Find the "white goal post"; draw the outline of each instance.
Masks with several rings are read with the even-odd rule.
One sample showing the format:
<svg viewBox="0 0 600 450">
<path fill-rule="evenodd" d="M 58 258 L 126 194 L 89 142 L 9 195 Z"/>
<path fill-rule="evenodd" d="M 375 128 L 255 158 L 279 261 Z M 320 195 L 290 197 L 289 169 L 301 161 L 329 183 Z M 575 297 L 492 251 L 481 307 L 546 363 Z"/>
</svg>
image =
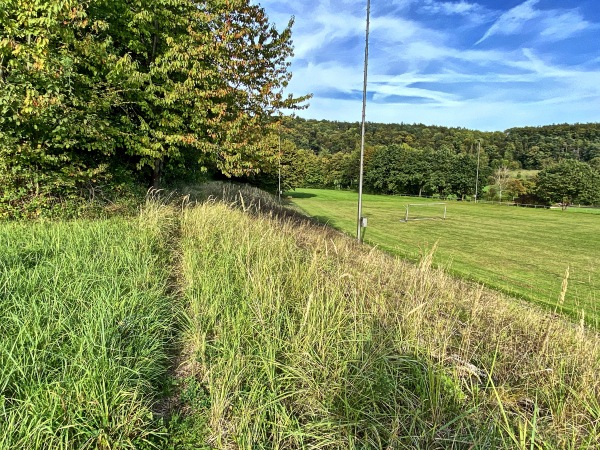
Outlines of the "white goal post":
<svg viewBox="0 0 600 450">
<path fill-rule="evenodd" d="M 418 221 L 419 220 L 432 220 L 439 219 L 444 220 L 446 219 L 447 209 L 446 203 L 439 203 L 428 203 L 408 204 L 404 206 L 406 210 L 404 219 L 401 219 L 402 222 L 407 222 L 410 220 Z M 424 210 L 420 209 L 425 206 Z"/>
</svg>

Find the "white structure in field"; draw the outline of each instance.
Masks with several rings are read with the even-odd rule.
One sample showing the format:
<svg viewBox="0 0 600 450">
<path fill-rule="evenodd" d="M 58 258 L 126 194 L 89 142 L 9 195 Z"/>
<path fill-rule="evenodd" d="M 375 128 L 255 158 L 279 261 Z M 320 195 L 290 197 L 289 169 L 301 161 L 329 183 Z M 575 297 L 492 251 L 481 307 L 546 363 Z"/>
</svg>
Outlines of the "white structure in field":
<svg viewBox="0 0 600 450">
<path fill-rule="evenodd" d="M 416 204 L 409 204 L 405 206 L 406 210 L 405 217 L 400 221 L 407 222 L 410 220 L 425 220 L 440 219 L 445 220 L 447 211 L 446 203 L 418 203 Z"/>
</svg>

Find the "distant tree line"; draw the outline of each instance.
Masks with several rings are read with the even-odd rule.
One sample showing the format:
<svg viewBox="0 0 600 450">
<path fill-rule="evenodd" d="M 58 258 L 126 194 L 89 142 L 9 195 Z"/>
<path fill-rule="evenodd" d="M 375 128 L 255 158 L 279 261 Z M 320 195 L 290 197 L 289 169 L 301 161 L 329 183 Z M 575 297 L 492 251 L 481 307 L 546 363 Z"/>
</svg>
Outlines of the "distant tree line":
<svg viewBox="0 0 600 450">
<path fill-rule="evenodd" d="M 367 123 L 366 143 L 371 146 L 387 146 L 393 144 L 406 144 L 414 148 L 450 149 L 457 153 L 473 153 L 476 149 L 477 141 L 481 141 L 481 148 L 491 167 L 508 166 L 512 169 L 520 168 L 541 170 L 561 159 L 573 159 L 589 163 L 596 158 L 595 165 L 600 165 L 600 143 L 600 123 L 551 125 L 539 127 L 512 128 L 505 131 L 485 132 L 474 130 L 417 124 L 393 124 Z M 296 118 L 286 120 L 287 136 L 299 149 L 310 150 L 319 155 L 353 151 L 360 141 L 360 123 L 308 120 Z"/>
<path fill-rule="evenodd" d="M 598 123 L 536 127 L 514 128 L 501 132 L 484 132 L 459 128 L 420 125 L 368 123 L 367 128 L 365 158 L 365 188 L 372 193 L 421 195 L 462 198 L 475 196 L 478 152 L 479 164 L 478 194 L 494 200 L 513 200 L 546 204 L 558 202 L 592 204 L 600 204 L 600 127 Z M 356 187 L 358 180 L 360 129 L 359 123 L 308 120 L 287 118 L 282 129 L 290 152 L 294 153 L 285 169 L 294 186 L 319 187 L 343 189 Z M 539 171 L 536 176 L 500 176 L 509 170 L 513 172 L 521 170 Z M 485 185 L 491 186 L 483 193 Z"/>
</svg>

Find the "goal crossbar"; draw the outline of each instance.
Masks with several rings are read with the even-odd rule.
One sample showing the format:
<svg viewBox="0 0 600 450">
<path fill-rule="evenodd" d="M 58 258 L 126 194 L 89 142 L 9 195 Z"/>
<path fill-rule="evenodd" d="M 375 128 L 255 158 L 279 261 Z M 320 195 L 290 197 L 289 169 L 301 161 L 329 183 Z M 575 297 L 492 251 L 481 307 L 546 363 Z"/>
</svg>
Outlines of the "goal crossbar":
<svg viewBox="0 0 600 450">
<path fill-rule="evenodd" d="M 446 218 L 447 208 L 446 203 L 442 202 L 436 202 L 432 203 L 425 203 L 409 204 L 405 205 L 406 212 L 404 217 L 403 222 L 407 222 L 410 220 L 428 220 L 441 219 L 445 220 Z M 435 206 L 439 207 L 443 206 L 443 215 L 437 216 L 419 217 L 413 218 L 409 218 L 409 213 L 410 207 L 433 207 Z"/>
</svg>

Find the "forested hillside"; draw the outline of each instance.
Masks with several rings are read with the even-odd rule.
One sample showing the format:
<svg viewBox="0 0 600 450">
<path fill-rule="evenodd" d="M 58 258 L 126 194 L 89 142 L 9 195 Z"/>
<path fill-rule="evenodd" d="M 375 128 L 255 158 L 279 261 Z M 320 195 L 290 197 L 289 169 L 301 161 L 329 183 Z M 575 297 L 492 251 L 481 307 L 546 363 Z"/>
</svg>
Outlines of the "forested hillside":
<svg viewBox="0 0 600 450">
<path fill-rule="evenodd" d="M 477 150 L 476 141 L 481 140 L 482 151 L 486 154 L 490 164 L 504 163 L 525 169 L 541 169 L 561 158 L 576 159 L 587 162 L 600 156 L 600 123 L 551 125 L 540 127 L 512 128 L 504 131 L 486 132 L 461 128 L 452 128 L 419 124 L 392 124 L 368 123 L 366 129 L 366 144 L 372 146 L 388 146 L 394 144 L 406 144 L 415 148 L 429 148 L 438 149 L 444 147 L 459 153 L 471 153 Z M 360 123 L 308 120 L 298 118 L 286 120 L 286 135 L 299 149 L 310 150 L 317 154 L 331 154 L 355 150 L 360 140 Z"/>
<path fill-rule="evenodd" d="M 479 159 L 479 186 L 493 185 L 490 196 L 494 199 L 504 190 L 505 198 L 516 198 L 543 203 L 560 202 L 600 203 L 600 198 L 593 192 L 600 189 L 600 124 L 567 124 L 538 127 L 511 128 L 503 132 L 484 132 L 473 130 L 416 124 L 387 124 L 367 123 L 365 158 L 365 185 L 371 192 L 464 197 L 474 195 L 476 174 Z M 292 154 L 283 157 L 286 166 L 284 172 L 291 184 L 315 187 L 352 188 L 357 184 L 360 135 L 360 124 L 354 123 L 308 120 L 297 118 L 287 120 L 282 135 L 288 142 L 288 150 Z M 519 173 L 511 179 L 504 174 L 508 171 L 539 171 L 544 180 L 551 180 L 552 187 Z M 569 179 L 576 179 L 575 186 L 566 186 Z"/>
</svg>

